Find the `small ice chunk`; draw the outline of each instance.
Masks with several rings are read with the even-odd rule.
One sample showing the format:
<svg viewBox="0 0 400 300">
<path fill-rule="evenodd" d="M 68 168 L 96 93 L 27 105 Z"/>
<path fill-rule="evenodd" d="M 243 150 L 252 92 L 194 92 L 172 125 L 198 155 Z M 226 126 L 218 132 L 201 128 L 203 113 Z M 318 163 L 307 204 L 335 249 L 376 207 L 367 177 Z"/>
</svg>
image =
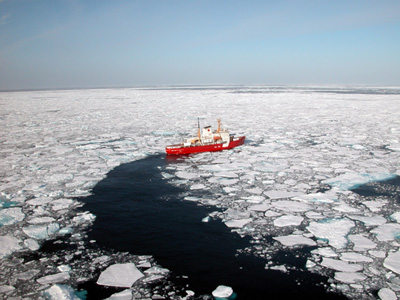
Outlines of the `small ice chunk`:
<svg viewBox="0 0 400 300">
<path fill-rule="evenodd" d="M 343 272 L 351 272 L 349 273 L 357 272 L 363 270 L 363 266 L 358 264 L 353 264 L 343 261 L 324 257 L 321 263 L 322 266 L 338 271 Z"/>
<path fill-rule="evenodd" d="M 356 234 L 358 235 L 349 235 L 348 237 L 350 241 L 354 243 L 353 251 L 363 251 L 375 248 L 377 244 L 373 242 L 364 236 L 360 234 Z"/>
<path fill-rule="evenodd" d="M 132 290 L 128 289 L 125 290 L 118 293 L 116 293 L 110 296 L 107 300 L 131 300 L 132 298 Z"/>
<path fill-rule="evenodd" d="M 203 218 L 202 221 L 202 222 L 206 223 L 210 221 L 211 219 L 211 217 L 209 216 L 207 216 Z"/>
<path fill-rule="evenodd" d="M 290 235 L 286 236 L 274 237 L 272 238 L 278 241 L 282 244 L 286 246 L 292 246 L 301 245 L 314 246 L 317 244 L 313 240 L 300 235 Z"/>
<path fill-rule="evenodd" d="M 337 257 L 338 255 L 332 248 L 328 247 L 322 247 L 311 251 L 312 253 L 320 255 L 326 257 Z"/>
<path fill-rule="evenodd" d="M 384 258 L 386 257 L 386 253 L 383 251 L 376 251 L 370 250 L 372 251 L 368 251 L 369 254 L 375 257 L 380 258 Z"/>
<path fill-rule="evenodd" d="M 20 249 L 22 249 L 21 248 L 20 244 L 19 246 L 20 240 L 12 236 L 7 236 L 0 236 L 0 258 L 4 257 Z"/>
<path fill-rule="evenodd" d="M 296 192 L 280 191 L 267 191 L 263 193 L 271 199 L 278 199 L 289 198 L 294 197 L 299 195 L 301 193 Z"/>
<path fill-rule="evenodd" d="M 387 257 L 384 261 L 383 265 L 387 268 L 398 274 L 400 274 L 400 250 L 396 251 L 398 252 L 389 253 Z"/>
<path fill-rule="evenodd" d="M 364 274 L 356 272 L 335 272 L 335 279 L 341 282 L 348 283 L 355 283 L 366 279 L 367 278 Z"/>
<path fill-rule="evenodd" d="M 297 201 L 285 200 L 281 200 L 279 201 L 275 201 L 270 204 L 272 204 L 274 208 L 287 212 L 303 212 L 308 211 L 312 209 L 312 206 L 306 203 L 301 202 Z"/>
<path fill-rule="evenodd" d="M 290 215 L 283 215 L 285 216 L 278 217 L 278 218 L 274 220 L 274 225 L 278 227 L 295 226 L 297 226 L 301 224 L 304 218 L 300 216 Z"/>
<path fill-rule="evenodd" d="M 388 288 L 383 288 L 378 291 L 378 296 L 379 296 L 381 300 L 396 300 L 398 299 L 395 292 Z"/>
<path fill-rule="evenodd" d="M 370 216 L 372 217 L 366 216 L 356 216 L 352 215 L 354 216 L 349 216 L 349 218 L 363 222 L 366 226 L 377 226 L 385 224 L 387 222 L 386 218 L 385 218 L 381 216 Z"/>
<path fill-rule="evenodd" d="M 377 239 L 380 241 L 390 241 L 400 236 L 400 224 L 396 223 L 388 223 L 380 226 L 370 231 L 375 234 L 376 234 Z"/>
<path fill-rule="evenodd" d="M 339 255 L 330 247 L 322 247 L 311 251 L 312 253 L 322 255 L 320 256 L 331 257 L 335 257 Z"/>
<path fill-rule="evenodd" d="M 206 188 L 206 186 L 202 184 L 195 184 L 191 186 L 190 189 L 193 190 L 201 190 Z"/>
<path fill-rule="evenodd" d="M 269 269 L 283 272 L 283 273 L 287 273 L 288 272 L 287 268 L 283 265 L 278 265 L 280 266 L 273 266 L 269 267 Z"/>
<path fill-rule="evenodd" d="M 249 207 L 249 210 L 252 211 L 264 211 L 264 212 L 271 208 L 271 204 L 267 203 L 263 203 L 255 205 Z"/>
<path fill-rule="evenodd" d="M 224 213 L 225 214 L 230 218 L 235 219 L 242 219 L 249 218 L 250 216 L 250 212 L 246 211 L 241 211 L 233 209 L 229 208 L 231 209 L 227 209 Z"/>
<path fill-rule="evenodd" d="M 130 288 L 133 284 L 135 282 L 139 279 L 144 276 L 136 267 L 134 263 L 127 263 L 123 264 L 116 264 L 109 266 L 106 270 L 101 273 L 99 278 L 97 282 L 98 285 L 112 286 L 117 287 L 123 287 Z"/>
<path fill-rule="evenodd" d="M 145 271 L 144 272 L 144 273 L 149 274 L 166 274 L 170 272 L 168 269 L 159 267 L 158 266 L 154 266 L 149 269 Z"/>
<path fill-rule="evenodd" d="M 217 298 L 226 298 L 230 297 L 233 293 L 233 289 L 231 287 L 223 285 L 219 285 L 212 293 L 213 296 Z"/>
<path fill-rule="evenodd" d="M 63 199 L 58 199 L 51 202 L 52 208 L 54 211 L 58 211 L 64 209 L 65 209 L 72 205 L 74 202 L 73 200 L 69 199 L 61 198 Z"/>
<path fill-rule="evenodd" d="M 93 214 L 87 211 L 82 213 L 81 213 L 74 217 L 72 221 L 76 224 L 81 224 L 91 222 L 95 220 L 96 216 Z"/>
<path fill-rule="evenodd" d="M 347 240 L 346 236 L 355 225 L 354 222 L 347 219 L 328 219 L 326 220 L 322 220 L 319 222 L 311 222 L 307 229 L 318 238 L 328 239 L 328 244 L 335 248 L 343 248 L 347 245 Z"/>
<path fill-rule="evenodd" d="M 345 253 L 341 253 L 340 259 L 345 261 L 352 262 L 373 262 L 373 258 L 372 260 L 371 258 L 361 254 L 353 252 L 343 252 Z"/>
<path fill-rule="evenodd" d="M 276 212 L 272 210 L 267 210 L 264 214 L 265 217 L 276 217 L 281 215 L 281 213 Z"/>
<path fill-rule="evenodd" d="M 47 225 L 32 225 L 25 227 L 22 229 L 25 234 L 32 238 L 41 240 L 43 239 L 47 239 L 52 235 L 53 235 L 58 232 L 60 228 L 58 223 L 51 223 Z"/>
<path fill-rule="evenodd" d="M 247 219 L 233 220 L 232 220 L 225 222 L 226 226 L 230 228 L 241 228 L 252 221 L 252 219 L 250 218 Z"/>
<path fill-rule="evenodd" d="M 390 216 L 391 219 L 398 223 L 400 223 L 400 212 L 396 212 L 391 215 Z"/>
<path fill-rule="evenodd" d="M 80 298 L 79 297 L 75 295 L 75 291 L 70 287 L 66 285 L 56 284 L 55 284 L 43 292 L 45 299 L 52 300 L 80 300 Z"/>
<path fill-rule="evenodd" d="M 24 241 L 24 245 L 29 249 L 33 251 L 35 251 L 39 249 L 40 247 L 36 240 L 32 239 L 29 238 Z"/>
<path fill-rule="evenodd" d="M 191 173 L 183 171 L 178 171 L 177 173 L 176 171 L 176 176 L 183 179 L 188 179 L 188 180 L 197 178 L 198 176 L 199 178 L 199 175 L 195 173 Z"/>
<path fill-rule="evenodd" d="M 71 278 L 68 272 L 62 272 L 60 273 L 54 274 L 45 276 L 37 279 L 37 282 L 41 284 L 45 284 L 58 283 L 63 282 Z"/>
<path fill-rule="evenodd" d="M 38 218 L 34 218 L 30 220 L 28 220 L 28 223 L 33 224 L 37 224 L 50 223 L 55 221 L 56 220 L 52 217 L 36 217 Z"/>
</svg>

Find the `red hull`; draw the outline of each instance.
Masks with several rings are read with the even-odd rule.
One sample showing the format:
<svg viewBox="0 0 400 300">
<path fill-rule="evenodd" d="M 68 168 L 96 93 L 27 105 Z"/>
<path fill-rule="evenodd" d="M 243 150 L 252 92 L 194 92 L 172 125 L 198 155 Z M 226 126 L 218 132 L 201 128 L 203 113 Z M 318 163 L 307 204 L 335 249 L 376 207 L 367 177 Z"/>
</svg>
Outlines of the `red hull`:
<svg viewBox="0 0 400 300">
<path fill-rule="evenodd" d="M 231 149 L 244 144 L 245 140 L 245 136 L 235 138 L 229 142 L 229 145 L 224 147 L 222 143 L 217 143 L 205 145 L 193 146 L 184 147 L 183 145 L 174 145 L 168 146 L 166 147 L 166 151 L 168 155 L 179 155 L 196 153 L 205 152 L 212 152 L 225 150 L 227 149 Z"/>
</svg>

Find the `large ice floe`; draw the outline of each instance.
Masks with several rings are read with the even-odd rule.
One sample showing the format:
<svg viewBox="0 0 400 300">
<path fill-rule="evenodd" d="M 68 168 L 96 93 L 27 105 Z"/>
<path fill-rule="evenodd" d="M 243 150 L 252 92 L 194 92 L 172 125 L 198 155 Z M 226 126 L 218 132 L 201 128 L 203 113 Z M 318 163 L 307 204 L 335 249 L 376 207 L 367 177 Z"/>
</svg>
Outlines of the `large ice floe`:
<svg viewBox="0 0 400 300">
<path fill-rule="evenodd" d="M 188 290 L 183 296 L 170 289 L 153 288 L 149 283 L 167 281 L 168 271 L 157 265 L 150 256 L 114 252 L 96 248 L 96 241 L 85 241 L 86 231 L 96 219 L 93 214 L 76 210 L 83 205 L 78 199 L 91 194 L 91 189 L 115 167 L 164 151 L 164 146 L 178 141 L 192 133 L 198 116 L 205 125 L 214 124 L 218 116 L 230 130 L 247 136 L 246 144 L 233 150 L 216 153 L 204 153 L 182 158 L 181 162 L 161 170 L 164 180 L 188 190 L 185 200 L 220 208 L 202 220 L 221 219 L 232 231 L 251 238 L 254 246 L 243 251 L 270 260 L 281 250 L 295 251 L 304 247 L 313 247 L 303 268 L 269 262 L 269 269 L 307 271 L 329 276 L 328 290 L 343 294 L 352 299 L 396 299 L 400 297 L 400 262 L 399 186 L 393 185 L 380 192 L 365 195 L 357 190 L 360 186 L 397 178 L 400 174 L 400 88 L 304 87 L 188 87 L 183 88 L 70 90 L 7 92 L 0 92 L 0 269 L 0 299 L 78 299 L 80 284 L 91 281 L 124 288 L 107 297 L 111 299 L 190 299 L 194 293 Z M 224 295 L 219 288 L 215 296 Z"/>
</svg>

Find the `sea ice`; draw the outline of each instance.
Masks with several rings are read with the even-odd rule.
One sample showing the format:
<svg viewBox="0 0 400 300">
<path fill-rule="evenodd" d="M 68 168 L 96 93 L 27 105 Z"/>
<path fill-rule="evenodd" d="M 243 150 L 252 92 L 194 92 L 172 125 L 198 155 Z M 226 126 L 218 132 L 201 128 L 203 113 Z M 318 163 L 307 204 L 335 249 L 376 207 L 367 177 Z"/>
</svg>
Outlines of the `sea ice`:
<svg viewBox="0 0 400 300">
<path fill-rule="evenodd" d="M 341 282 L 348 283 L 355 283 L 366 279 L 367 278 L 364 274 L 356 272 L 335 272 L 335 279 Z"/>
<path fill-rule="evenodd" d="M 321 263 L 322 266 L 338 271 L 343 272 L 350 273 L 357 272 L 363 270 L 363 266 L 358 264 L 353 264 L 343 261 L 324 257 Z"/>
<path fill-rule="evenodd" d="M 338 253 L 334 251 L 331 247 L 321 247 L 311 251 L 312 253 L 327 257 L 337 257 L 338 255 Z"/>
<path fill-rule="evenodd" d="M 97 284 L 101 285 L 119 287 L 123 287 L 130 288 L 136 281 L 144 276 L 136 267 L 134 263 L 126 263 L 124 264 L 116 264 L 109 266 L 106 270 L 101 273 L 99 278 Z"/>
<path fill-rule="evenodd" d="M 353 250 L 356 251 L 363 251 L 371 249 L 374 249 L 377 245 L 377 244 L 371 241 L 371 240 L 360 234 L 356 234 L 358 235 L 348 235 L 349 240 L 354 244 Z"/>
<path fill-rule="evenodd" d="M 317 244 L 312 239 L 299 235 L 290 235 L 286 236 L 274 237 L 272 238 L 278 241 L 282 244 L 289 247 L 294 246 L 301 245 L 314 246 Z"/>
<path fill-rule="evenodd" d="M 380 226 L 370 231 L 372 232 L 370 233 L 374 233 L 379 241 L 391 241 L 400 236 L 400 224 L 396 223 L 388 223 Z"/>
<path fill-rule="evenodd" d="M 366 173 L 362 174 L 354 172 L 350 172 L 338 176 L 334 178 L 326 180 L 323 183 L 331 185 L 332 187 L 336 187 L 344 190 L 348 190 L 359 186 L 366 183 L 374 181 L 380 181 L 393 178 L 394 175 L 389 173 L 375 174 L 368 174 Z"/>
<path fill-rule="evenodd" d="M 347 219 L 328 219 L 326 220 L 322 220 L 319 222 L 311 222 L 307 229 L 318 238 L 324 239 L 328 239 L 328 244 L 335 248 L 344 248 L 347 244 L 347 240 L 346 236 L 355 225 L 354 222 Z"/>
<path fill-rule="evenodd" d="M 288 198 L 294 197 L 299 195 L 299 193 L 297 192 L 279 191 L 265 191 L 264 194 L 269 198 L 273 200 L 277 199 Z"/>
<path fill-rule="evenodd" d="M 110 296 L 107 300 L 131 300 L 132 298 L 132 290 L 128 289 L 125 290 L 118 293 L 116 293 Z"/>
<path fill-rule="evenodd" d="M 390 216 L 391 219 L 398 223 L 400 223 L 400 212 L 396 212 L 391 215 Z"/>
<path fill-rule="evenodd" d="M 70 287 L 66 285 L 56 284 L 49 288 L 44 291 L 43 294 L 47 300 L 80 300 L 80 298 L 75 295 L 75 291 Z"/>
<path fill-rule="evenodd" d="M 274 225 L 278 227 L 295 226 L 297 226 L 301 224 L 304 219 L 304 218 L 300 216 L 290 215 L 283 215 L 285 216 L 278 217 L 278 218 L 274 220 Z"/>
<path fill-rule="evenodd" d="M 14 224 L 21 221 L 25 218 L 25 215 L 20 207 L 11 207 L 13 208 L 0 209 L 0 226 L 5 225 L 9 225 Z"/>
<path fill-rule="evenodd" d="M 251 217 L 246 219 L 230 220 L 225 222 L 226 226 L 230 228 L 241 228 L 252 221 Z"/>
<path fill-rule="evenodd" d="M 59 231 L 60 227 L 58 223 L 51 223 L 47 225 L 33 225 L 27 226 L 22 229 L 25 234 L 34 239 L 38 239 L 40 240 L 47 239 Z"/>
<path fill-rule="evenodd" d="M 398 274 L 400 274 L 400 250 L 396 251 L 398 252 L 393 252 L 389 253 L 387 257 L 384 261 L 383 265 L 387 268 Z"/>
<path fill-rule="evenodd" d="M 385 218 L 381 216 L 358 216 L 352 215 L 347 217 L 349 217 L 349 218 L 363 222 L 366 226 L 377 226 L 385 224 L 387 222 L 386 218 Z"/>
<path fill-rule="evenodd" d="M 21 249 L 20 242 L 22 242 L 18 239 L 12 236 L 6 235 L 8 236 L 0 236 L 0 258 L 4 257 L 20 249 Z"/>
<path fill-rule="evenodd" d="M 341 260 L 351 262 L 373 262 L 373 258 L 372 260 L 371 258 L 361 254 L 353 252 L 343 252 L 342 254 L 341 252 L 340 258 Z"/>
<path fill-rule="evenodd" d="M 37 279 L 36 281 L 41 284 L 46 284 L 59 283 L 67 281 L 69 278 L 70 280 L 70 276 L 68 272 L 60 272 L 62 273 L 53 274 L 42 277 Z"/>
<path fill-rule="evenodd" d="M 395 292 L 390 289 L 386 288 L 383 288 L 378 291 L 378 296 L 379 296 L 381 300 L 396 300 L 398 299 Z"/>
<path fill-rule="evenodd" d="M 308 211 L 312 209 L 312 206 L 306 203 L 301 202 L 297 201 L 285 200 L 280 200 L 270 203 L 274 206 L 273 207 L 282 211 L 289 212 L 303 212 Z"/>
<path fill-rule="evenodd" d="M 219 285 L 212 293 L 213 296 L 217 298 L 226 298 L 230 297 L 233 293 L 233 289 L 231 287 L 223 285 Z"/>
</svg>

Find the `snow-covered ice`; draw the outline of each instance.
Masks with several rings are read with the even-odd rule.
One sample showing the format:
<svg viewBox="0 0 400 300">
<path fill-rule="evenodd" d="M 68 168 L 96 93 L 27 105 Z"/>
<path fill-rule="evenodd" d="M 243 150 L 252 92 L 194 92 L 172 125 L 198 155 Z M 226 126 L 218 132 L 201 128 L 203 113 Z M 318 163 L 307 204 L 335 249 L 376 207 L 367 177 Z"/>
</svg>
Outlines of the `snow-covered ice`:
<svg viewBox="0 0 400 300">
<path fill-rule="evenodd" d="M 191 156 L 177 164 L 172 163 L 159 171 L 165 180 L 186 190 L 185 200 L 216 206 L 222 210 L 209 217 L 221 220 L 234 231 L 255 239 L 258 248 L 254 255 L 269 256 L 283 248 L 311 246 L 318 248 L 312 251 L 306 266 L 313 272 L 330 272 L 337 291 L 353 299 L 376 299 L 373 290 L 379 287 L 378 296 L 384 300 L 400 298 L 399 268 L 400 205 L 388 196 L 367 197 L 358 195 L 351 189 L 400 175 L 400 105 L 398 88 L 310 87 L 249 87 L 203 88 L 110 89 L 7 92 L 0 92 L 0 179 L 0 279 L 0 297 L 5 295 L 17 298 L 28 297 L 33 293 L 44 293 L 50 299 L 61 299 L 73 295 L 74 272 L 89 274 L 90 267 L 86 270 L 59 271 L 65 278 L 65 285 L 54 283 L 39 292 L 37 280 L 56 274 L 58 265 L 50 257 L 35 261 L 35 272 L 27 273 L 29 267 L 14 257 L 14 253 L 36 252 L 46 240 L 69 235 L 79 246 L 77 257 L 86 251 L 82 232 L 94 222 L 95 216 L 88 212 L 76 212 L 76 208 L 82 205 L 75 197 L 90 195 L 92 188 L 116 166 L 163 152 L 165 145 L 175 143 L 192 132 L 200 115 L 203 122 L 213 124 L 219 116 L 230 130 L 247 136 L 246 144 L 231 151 Z M 18 276 L 32 279 L 37 285 L 29 291 L 16 284 Z M 102 272 L 112 263 L 109 258 L 94 261 Z M 273 245 L 263 241 L 262 236 L 273 236 Z M 158 276 L 162 273 L 144 275 L 150 281 Z M 19 271 L 9 273 L 10 264 Z M 209 192 L 205 197 L 200 194 L 203 190 Z M 223 108 L 224 116 L 217 114 Z"/>
<path fill-rule="evenodd" d="M 97 284 L 102 285 L 118 287 L 124 287 L 128 288 L 132 286 L 137 280 L 144 276 L 136 267 L 134 263 L 126 263 L 124 264 L 115 264 L 110 266 L 104 271 L 100 275 L 99 279 L 97 280 Z"/>
<path fill-rule="evenodd" d="M 212 290 L 212 295 L 217 298 L 226 298 L 230 297 L 233 293 L 233 289 L 231 287 L 223 285 L 219 285 L 213 292 Z"/>
</svg>

